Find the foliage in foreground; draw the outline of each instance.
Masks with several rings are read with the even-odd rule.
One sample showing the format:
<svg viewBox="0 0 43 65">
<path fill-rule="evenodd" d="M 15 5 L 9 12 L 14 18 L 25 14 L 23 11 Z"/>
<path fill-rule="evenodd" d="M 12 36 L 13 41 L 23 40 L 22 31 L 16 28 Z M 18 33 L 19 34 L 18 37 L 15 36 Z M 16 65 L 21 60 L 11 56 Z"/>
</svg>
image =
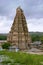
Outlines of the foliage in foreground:
<svg viewBox="0 0 43 65">
<path fill-rule="evenodd" d="M 9 51 L 0 51 L 0 55 L 6 55 L 6 56 L 9 56 L 9 57 L 14 60 L 14 64 L 13 65 L 17 65 L 18 62 L 20 65 L 43 65 L 43 64 L 40 63 L 43 62 L 43 55 L 33 55 L 33 54 L 22 53 L 22 52 L 9 52 Z M 12 64 L 11 64 L 12 65 Z"/>
</svg>

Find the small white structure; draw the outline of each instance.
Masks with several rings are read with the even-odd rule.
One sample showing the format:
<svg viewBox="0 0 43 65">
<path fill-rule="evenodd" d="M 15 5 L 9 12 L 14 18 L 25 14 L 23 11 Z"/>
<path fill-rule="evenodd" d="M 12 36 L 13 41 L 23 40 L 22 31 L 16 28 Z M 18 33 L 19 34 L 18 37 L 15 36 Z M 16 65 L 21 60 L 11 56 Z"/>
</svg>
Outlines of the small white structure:
<svg viewBox="0 0 43 65">
<path fill-rule="evenodd" d="M 14 50 L 17 52 L 20 50 L 17 48 Z"/>
</svg>

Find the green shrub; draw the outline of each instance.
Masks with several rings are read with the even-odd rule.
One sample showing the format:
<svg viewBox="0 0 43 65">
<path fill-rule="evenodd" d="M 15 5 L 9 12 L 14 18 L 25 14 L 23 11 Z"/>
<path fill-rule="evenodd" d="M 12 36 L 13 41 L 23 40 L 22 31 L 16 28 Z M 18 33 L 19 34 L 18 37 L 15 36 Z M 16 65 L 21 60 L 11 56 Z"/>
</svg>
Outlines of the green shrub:
<svg viewBox="0 0 43 65">
<path fill-rule="evenodd" d="M 11 47 L 10 43 L 6 42 L 7 43 L 2 44 L 2 48 L 5 49 L 9 49 L 10 45 Z"/>
</svg>

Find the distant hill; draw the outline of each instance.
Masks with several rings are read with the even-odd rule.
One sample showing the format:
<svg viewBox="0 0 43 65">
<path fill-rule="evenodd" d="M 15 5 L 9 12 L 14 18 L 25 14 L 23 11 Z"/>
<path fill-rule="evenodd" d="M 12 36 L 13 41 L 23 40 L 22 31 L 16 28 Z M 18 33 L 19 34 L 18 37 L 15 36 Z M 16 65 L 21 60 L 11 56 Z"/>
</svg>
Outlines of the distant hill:
<svg viewBox="0 0 43 65">
<path fill-rule="evenodd" d="M 1 35 L 5 36 L 3 35 L 7 36 L 9 34 L 5 33 L 0 33 L 0 37 Z"/>
<path fill-rule="evenodd" d="M 30 35 L 34 35 L 32 34 L 36 35 L 43 36 L 43 32 L 30 32 Z"/>
</svg>

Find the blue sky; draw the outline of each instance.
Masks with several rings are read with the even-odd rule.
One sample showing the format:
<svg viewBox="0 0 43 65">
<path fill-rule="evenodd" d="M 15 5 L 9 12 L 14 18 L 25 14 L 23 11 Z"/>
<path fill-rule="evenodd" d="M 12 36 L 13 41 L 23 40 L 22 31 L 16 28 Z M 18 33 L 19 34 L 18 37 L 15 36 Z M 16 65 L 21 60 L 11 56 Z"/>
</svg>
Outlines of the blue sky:
<svg viewBox="0 0 43 65">
<path fill-rule="evenodd" d="M 35 31 L 43 32 L 43 0 L 0 0 L 0 33 L 8 33 L 10 31 L 12 23 L 13 23 L 14 18 L 16 14 L 16 8 L 19 6 L 23 9 L 26 19 L 29 32 L 30 31 L 32 31 L 37 32 Z"/>
</svg>

